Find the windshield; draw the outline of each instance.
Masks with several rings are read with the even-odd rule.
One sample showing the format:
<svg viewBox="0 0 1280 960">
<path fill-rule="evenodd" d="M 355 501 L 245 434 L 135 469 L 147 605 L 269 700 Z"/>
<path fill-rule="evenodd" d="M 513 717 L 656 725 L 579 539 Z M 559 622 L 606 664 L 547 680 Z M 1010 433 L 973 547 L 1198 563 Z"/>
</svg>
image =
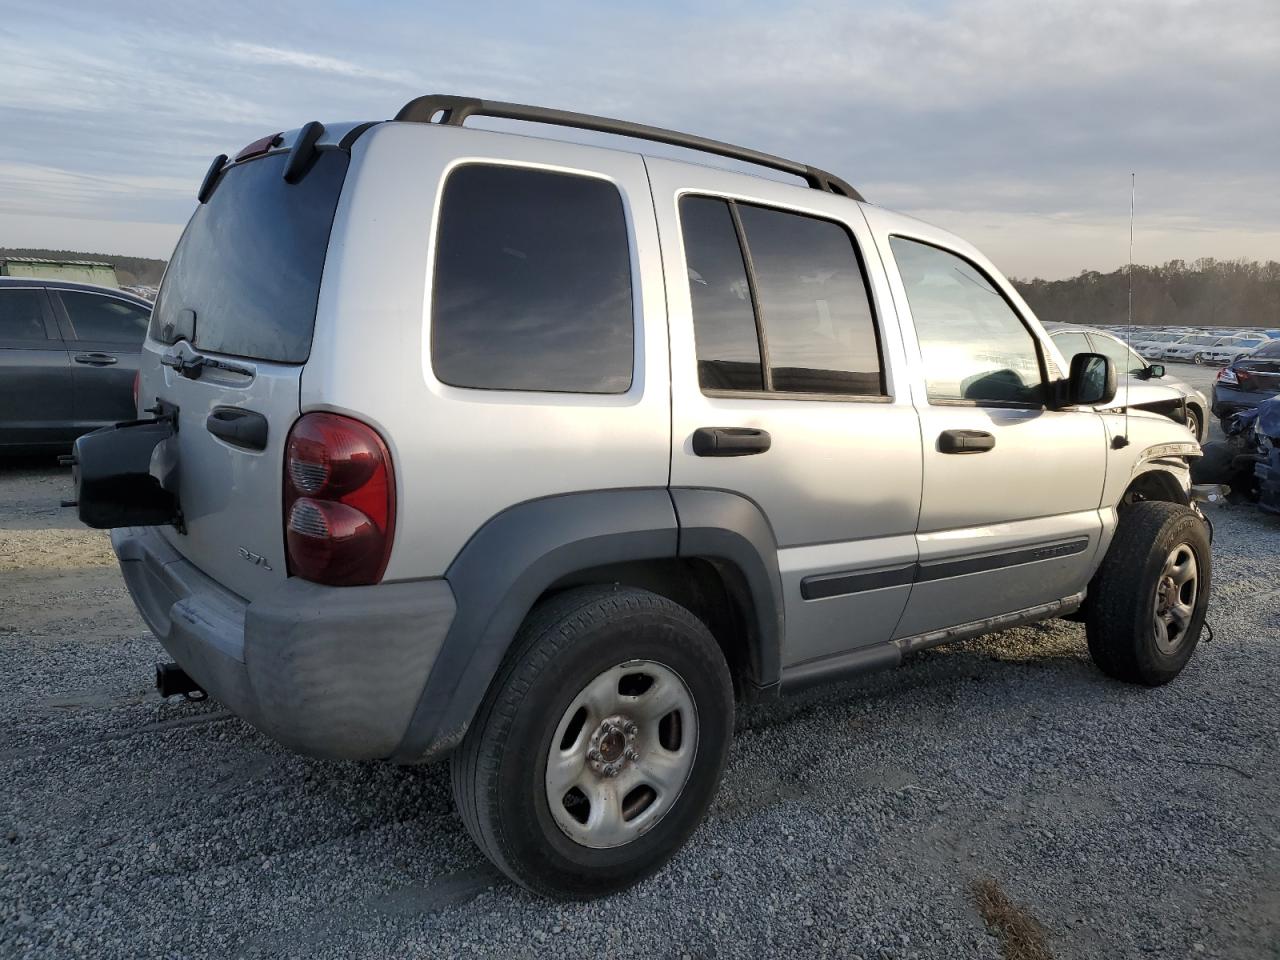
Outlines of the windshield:
<svg viewBox="0 0 1280 960">
<path fill-rule="evenodd" d="M 289 154 L 277 154 L 237 164 L 225 171 L 208 202 L 198 207 L 180 240 L 164 276 L 153 313 L 150 336 L 165 343 L 190 335 L 189 327 L 194 322 L 193 346 L 202 350 L 271 361 L 302 363 L 309 355 L 321 281 L 332 223 L 350 157 L 344 150 L 322 150 L 305 176 L 295 184 L 286 183 L 282 176 Z"/>
</svg>

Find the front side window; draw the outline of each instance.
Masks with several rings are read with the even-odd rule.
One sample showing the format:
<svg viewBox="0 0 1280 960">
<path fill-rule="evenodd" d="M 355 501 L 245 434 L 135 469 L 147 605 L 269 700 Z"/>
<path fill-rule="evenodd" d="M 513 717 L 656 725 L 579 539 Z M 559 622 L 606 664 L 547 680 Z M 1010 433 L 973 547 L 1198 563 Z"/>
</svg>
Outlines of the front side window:
<svg viewBox="0 0 1280 960">
<path fill-rule="evenodd" d="M 962 257 L 930 245 L 894 236 L 889 242 L 904 284 L 921 351 L 928 397 L 932 401 L 967 401 L 982 405 L 1041 405 L 1043 401 L 1042 376 L 1035 340 L 1013 309 L 987 277 Z"/>
<path fill-rule="evenodd" d="M 1093 352 L 1102 354 L 1109 359 L 1118 376 L 1142 374 L 1148 365 L 1139 356 L 1118 340 L 1107 336 L 1094 335 L 1090 337 L 1093 345 Z"/>
<path fill-rule="evenodd" d="M 1082 333 L 1070 332 L 1066 333 L 1052 333 L 1052 338 L 1069 365 L 1073 357 L 1078 354 L 1092 352 L 1090 344 L 1086 335 Z"/>
<path fill-rule="evenodd" d="M 0 289 L 0 340 L 27 341 L 43 341 L 48 339 L 43 313 L 44 291 L 37 289 Z"/>
<path fill-rule="evenodd" d="M 693 316 L 700 386 L 705 390 L 736 390 L 845 396 L 881 396 L 885 391 L 875 320 L 859 252 L 848 230 L 834 221 L 710 197 L 686 196 L 679 203 Z"/>
<path fill-rule="evenodd" d="M 634 325 L 629 236 L 619 189 L 602 179 L 516 167 L 473 164 L 457 168 L 446 181 L 441 207 L 434 275 L 431 348 L 435 375 L 445 384 L 482 389 L 608 394 L 625 393 L 632 384 Z"/>
<path fill-rule="evenodd" d="M 59 294 L 70 319 L 75 336 L 79 340 L 108 341 L 140 345 L 145 337 L 150 319 L 151 310 L 120 299 L 86 292 L 62 290 Z"/>
</svg>

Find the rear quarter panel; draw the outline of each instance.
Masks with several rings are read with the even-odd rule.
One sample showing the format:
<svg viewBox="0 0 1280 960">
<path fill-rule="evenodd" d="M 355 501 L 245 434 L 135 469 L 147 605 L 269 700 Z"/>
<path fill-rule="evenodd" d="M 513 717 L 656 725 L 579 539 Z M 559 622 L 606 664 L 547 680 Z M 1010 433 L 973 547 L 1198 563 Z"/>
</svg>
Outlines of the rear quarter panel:
<svg viewBox="0 0 1280 960">
<path fill-rule="evenodd" d="M 667 485 L 669 474 L 670 419 L 665 298 L 652 201 L 642 159 L 637 155 L 467 129 L 389 122 L 375 127 L 353 144 L 351 167 L 334 223 L 310 357 L 301 381 L 301 411 L 326 410 L 355 416 L 379 430 L 391 451 L 396 476 L 397 526 L 386 581 L 440 576 L 468 539 L 491 517 L 520 502 L 573 491 Z M 443 384 L 434 377 L 429 352 L 435 228 L 441 189 L 451 169 L 468 162 L 511 163 L 604 178 L 619 187 L 630 234 L 635 339 L 634 378 L 629 393 L 607 396 L 463 389 Z"/>
</svg>

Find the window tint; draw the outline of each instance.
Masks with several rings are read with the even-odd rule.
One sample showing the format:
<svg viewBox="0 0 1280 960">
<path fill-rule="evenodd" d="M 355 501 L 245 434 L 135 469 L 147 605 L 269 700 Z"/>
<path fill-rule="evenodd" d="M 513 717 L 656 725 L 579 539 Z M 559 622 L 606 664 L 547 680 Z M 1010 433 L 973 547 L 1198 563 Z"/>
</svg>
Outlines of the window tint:
<svg viewBox="0 0 1280 960">
<path fill-rule="evenodd" d="M 1118 376 L 1122 376 L 1142 373 L 1148 365 L 1120 341 L 1111 337 L 1094 334 L 1090 336 L 1094 352 L 1103 354 L 1110 360 Z"/>
<path fill-rule="evenodd" d="M 298 183 L 288 184 L 282 176 L 289 154 L 278 154 L 238 163 L 224 173 L 207 203 L 198 205 L 167 267 L 153 313 L 152 335 L 163 342 L 173 342 L 194 314 L 195 346 L 203 350 L 274 361 L 300 363 L 309 357 L 320 287 L 333 221 L 350 157 L 342 150 L 321 150 L 312 166 Z"/>
<path fill-rule="evenodd" d="M 681 217 L 695 331 L 700 385 L 704 389 L 794 392 L 837 395 L 882 396 L 884 385 L 874 317 L 857 248 L 846 229 L 831 221 L 718 199 L 689 196 L 681 200 Z M 740 219 L 746 255 L 734 224 L 734 210 Z M 768 357 L 769 370 L 762 370 L 761 354 Z"/>
<path fill-rule="evenodd" d="M 1280 339 L 1274 339 L 1260 347 L 1251 355 L 1255 357 L 1264 357 L 1268 358 L 1275 357 L 1280 357 Z"/>
<path fill-rule="evenodd" d="M 628 233 L 621 198 L 615 186 L 605 180 L 512 167 L 469 165 L 457 169 L 447 180 L 440 214 L 432 316 L 433 369 L 440 381 L 461 387 L 587 393 L 626 393 L 632 382 L 634 323 Z"/>
<path fill-rule="evenodd" d="M 1073 332 L 1053 333 L 1052 338 L 1069 365 L 1075 354 L 1093 352 L 1086 334 Z"/>
<path fill-rule="evenodd" d="M 141 345 L 146 333 L 150 318 L 150 310 L 122 300 L 91 293 L 62 290 L 59 294 L 70 318 L 77 339 L 111 341 Z"/>
<path fill-rule="evenodd" d="M 905 288 L 922 354 L 928 395 L 931 400 L 965 400 L 980 403 L 1038 404 L 1042 402 L 1041 372 L 1034 338 L 999 292 L 983 274 L 961 257 L 922 243 L 894 236 L 890 242 Z"/>
<path fill-rule="evenodd" d="M 757 293 L 774 390 L 855 395 L 880 395 L 883 391 L 874 319 L 863 274 L 853 242 L 845 228 L 833 222 L 740 203 L 739 209 L 757 285 Z"/>
<path fill-rule="evenodd" d="M 764 389 L 758 337 L 747 274 L 729 205 L 724 200 L 686 195 L 679 204 L 694 324 L 700 386 L 705 389 L 749 390 L 759 391 Z"/>
<path fill-rule="evenodd" d="M 48 339 L 44 321 L 43 304 L 45 295 L 41 289 L 0 289 L 0 340 L 22 340 L 43 341 Z"/>
</svg>

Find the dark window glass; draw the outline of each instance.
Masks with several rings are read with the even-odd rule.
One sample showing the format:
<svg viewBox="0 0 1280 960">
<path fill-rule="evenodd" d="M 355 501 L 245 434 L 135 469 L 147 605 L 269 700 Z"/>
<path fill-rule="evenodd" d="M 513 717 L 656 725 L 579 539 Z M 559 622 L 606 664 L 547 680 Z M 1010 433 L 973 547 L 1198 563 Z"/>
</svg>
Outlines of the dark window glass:
<svg viewBox="0 0 1280 960">
<path fill-rule="evenodd" d="M 1092 344 L 1093 352 L 1102 354 L 1110 360 L 1117 376 L 1132 375 L 1142 373 L 1148 365 L 1139 356 L 1118 340 L 1109 336 L 1095 334 L 1091 334 L 1089 338 Z"/>
<path fill-rule="evenodd" d="M 42 307 L 44 296 L 43 291 L 34 289 L 0 289 L 0 340 L 24 340 L 41 341 L 48 340 Z"/>
<path fill-rule="evenodd" d="M 764 388 L 757 331 L 746 270 L 729 206 L 725 201 L 706 197 L 687 196 L 681 199 L 680 212 L 697 352 L 699 382 L 702 389 L 759 390 Z"/>
<path fill-rule="evenodd" d="M 168 266 L 153 313 L 152 337 L 170 343 L 185 326 L 184 311 L 195 312 L 195 346 L 203 350 L 281 362 L 302 363 L 309 355 L 324 264 L 334 216 L 350 158 L 343 150 L 322 150 L 306 175 L 296 184 L 285 183 L 282 176 L 288 154 L 273 155 L 235 165 L 225 172 L 208 202 L 198 206 Z"/>
<path fill-rule="evenodd" d="M 604 180 L 515 167 L 468 165 L 457 169 L 446 181 L 437 243 L 432 318 L 433 369 L 442 383 L 475 388 L 588 393 L 624 393 L 632 383 L 634 327 L 628 233 L 621 198 L 615 186 Z"/>
<path fill-rule="evenodd" d="M 150 317 L 150 310 L 123 300 L 91 293 L 62 290 L 59 294 L 70 318 L 77 339 L 111 341 L 140 345 L 145 337 Z"/>
<path fill-rule="evenodd" d="M 928 396 L 932 400 L 967 400 L 982 403 L 1040 404 L 1042 400 L 1041 372 L 1034 338 L 1001 294 L 981 272 L 959 256 L 919 242 L 893 236 L 890 243 L 906 291 L 922 355 Z"/>
<path fill-rule="evenodd" d="M 856 248 L 846 229 L 833 222 L 761 207 L 738 205 L 754 273 L 774 391 L 876 396 L 884 392 L 873 313 Z"/>
<path fill-rule="evenodd" d="M 1280 339 L 1275 339 L 1263 345 L 1250 355 L 1254 357 L 1263 357 L 1267 358 L 1280 357 Z"/>
</svg>

